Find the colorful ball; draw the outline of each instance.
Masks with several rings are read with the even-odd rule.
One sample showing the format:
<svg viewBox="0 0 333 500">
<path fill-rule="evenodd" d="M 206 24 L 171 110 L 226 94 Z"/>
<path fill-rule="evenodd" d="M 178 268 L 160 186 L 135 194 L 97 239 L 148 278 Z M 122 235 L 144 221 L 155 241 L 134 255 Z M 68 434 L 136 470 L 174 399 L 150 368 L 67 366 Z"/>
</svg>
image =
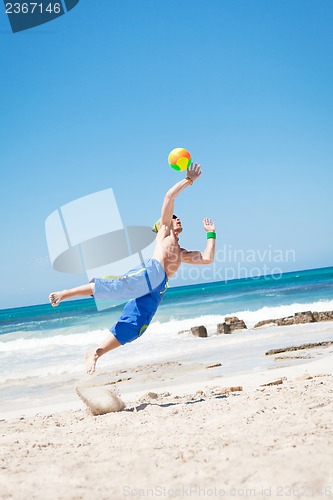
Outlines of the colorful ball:
<svg viewBox="0 0 333 500">
<path fill-rule="evenodd" d="M 170 167 L 178 171 L 185 170 L 190 166 L 191 162 L 191 154 L 186 149 L 182 148 L 174 148 L 170 153 L 168 157 L 168 162 Z"/>
</svg>

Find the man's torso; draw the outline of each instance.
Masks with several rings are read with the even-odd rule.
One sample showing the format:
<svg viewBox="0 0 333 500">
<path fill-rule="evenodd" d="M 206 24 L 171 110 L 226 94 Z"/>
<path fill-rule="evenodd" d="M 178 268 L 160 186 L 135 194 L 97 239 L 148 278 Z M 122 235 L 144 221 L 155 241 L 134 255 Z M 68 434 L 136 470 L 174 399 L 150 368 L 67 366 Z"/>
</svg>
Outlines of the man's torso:
<svg viewBox="0 0 333 500">
<path fill-rule="evenodd" d="M 174 233 L 168 226 L 162 226 L 159 231 L 156 238 L 156 246 L 154 251 L 153 258 L 159 261 L 163 267 L 168 277 L 171 278 L 175 274 L 179 267 L 181 263 L 181 249 L 178 242 L 178 237 Z"/>
</svg>

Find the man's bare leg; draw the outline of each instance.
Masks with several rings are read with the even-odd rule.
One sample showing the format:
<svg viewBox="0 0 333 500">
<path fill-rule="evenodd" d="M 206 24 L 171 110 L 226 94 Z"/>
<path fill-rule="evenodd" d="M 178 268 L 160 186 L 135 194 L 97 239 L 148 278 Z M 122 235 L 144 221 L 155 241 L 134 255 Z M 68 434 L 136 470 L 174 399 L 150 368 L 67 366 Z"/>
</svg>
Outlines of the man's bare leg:
<svg viewBox="0 0 333 500">
<path fill-rule="evenodd" d="M 58 306 L 61 301 L 65 299 L 71 298 L 77 296 L 88 296 L 94 294 L 94 283 L 90 283 L 85 285 L 74 288 L 68 290 L 64 290 L 56 292 L 52 292 L 49 296 L 50 303 L 54 307 Z"/>
<path fill-rule="evenodd" d="M 87 373 L 91 375 L 95 372 L 95 368 L 97 360 L 104 354 L 122 345 L 118 341 L 113 334 L 109 334 L 105 340 L 100 347 L 93 349 L 85 354 L 86 365 L 86 369 Z"/>
</svg>

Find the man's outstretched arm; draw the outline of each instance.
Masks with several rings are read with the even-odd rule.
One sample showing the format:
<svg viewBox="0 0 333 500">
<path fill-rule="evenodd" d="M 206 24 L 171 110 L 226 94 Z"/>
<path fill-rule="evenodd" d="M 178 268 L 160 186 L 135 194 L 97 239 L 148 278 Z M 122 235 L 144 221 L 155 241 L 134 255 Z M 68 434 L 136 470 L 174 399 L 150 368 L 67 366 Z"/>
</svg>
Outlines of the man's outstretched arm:
<svg viewBox="0 0 333 500">
<path fill-rule="evenodd" d="M 207 232 L 207 242 L 205 250 L 203 252 L 199 251 L 188 251 L 184 249 L 181 249 L 182 262 L 193 264 L 210 264 L 214 261 L 216 241 L 215 225 L 213 221 L 209 218 L 205 218 L 203 222 L 205 231 Z"/>
<path fill-rule="evenodd" d="M 169 189 L 164 198 L 162 207 L 160 225 L 169 225 L 171 221 L 172 217 L 174 213 L 174 201 L 175 197 L 179 195 L 187 186 L 193 184 L 193 182 L 199 178 L 201 174 L 201 168 L 199 164 L 195 163 L 190 166 L 186 171 L 187 177 L 174 185 L 173 187 Z"/>
</svg>

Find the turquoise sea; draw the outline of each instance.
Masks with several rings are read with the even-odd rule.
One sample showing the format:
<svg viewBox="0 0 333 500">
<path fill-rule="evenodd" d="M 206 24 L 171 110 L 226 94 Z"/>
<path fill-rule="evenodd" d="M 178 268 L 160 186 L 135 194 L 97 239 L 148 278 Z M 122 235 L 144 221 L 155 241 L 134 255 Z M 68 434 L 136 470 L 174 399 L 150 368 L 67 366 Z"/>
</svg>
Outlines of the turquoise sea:
<svg viewBox="0 0 333 500">
<path fill-rule="evenodd" d="M 171 288 L 166 293 L 150 327 L 140 339 L 105 356 L 99 361 L 104 369 L 120 368 L 134 363 L 139 364 L 177 355 L 178 350 L 187 349 L 190 334 L 181 336 L 177 333 L 198 324 L 205 324 L 212 336 L 217 323 L 223 321 L 225 316 L 234 315 L 244 319 L 249 329 L 259 320 L 279 317 L 306 310 L 318 311 L 333 310 L 333 267 L 286 273 L 278 277 L 270 276 Z M 29 398 L 41 403 L 44 395 L 59 394 L 74 383 L 84 372 L 83 353 L 102 339 L 120 314 L 122 307 L 118 305 L 106 311 L 98 312 L 92 297 L 87 299 L 63 302 L 56 309 L 47 304 L 0 310 L 0 397 L 3 405 L 15 401 L 17 405 L 26 405 Z M 256 330 L 257 337 L 266 333 Z"/>
</svg>

